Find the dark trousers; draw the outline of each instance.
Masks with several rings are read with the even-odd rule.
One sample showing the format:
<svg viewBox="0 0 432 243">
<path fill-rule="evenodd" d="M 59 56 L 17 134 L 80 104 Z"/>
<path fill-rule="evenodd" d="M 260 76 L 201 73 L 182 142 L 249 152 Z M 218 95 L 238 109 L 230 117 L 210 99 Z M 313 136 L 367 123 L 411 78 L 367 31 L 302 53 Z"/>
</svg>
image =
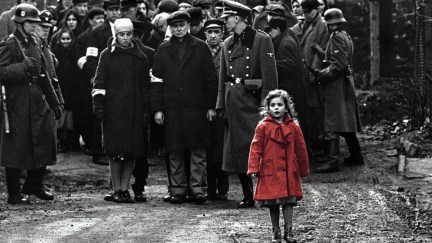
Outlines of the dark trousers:
<svg viewBox="0 0 432 243">
<path fill-rule="evenodd" d="M 312 151 L 313 153 L 322 152 L 324 151 L 324 108 L 322 107 L 309 107 L 309 114 L 308 114 L 310 119 L 309 124 L 309 134 L 305 137 L 309 139 L 309 147 Z"/>
<path fill-rule="evenodd" d="M 239 177 L 243 192 L 244 196 L 244 200 L 251 201 L 253 201 L 253 182 L 251 177 L 250 177 L 245 173 L 238 173 L 238 177 Z"/>
<path fill-rule="evenodd" d="M 136 157 L 135 160 L 135 166 L 132 174 L 135 178 L 135 182 L 132 186 L 133 191 L 144 191 L 144 186 L 148 185 L 147 184 L 147 180 L 149 172 L 148 155 L 149 148 L 148 133 L 148 128 L 144 128 L 144 135 L 143 133 L 144 139 L 144 155 L 140 157 Z"/>
<path fill-rule="evenodd" d="M 228 173 L 224 171 L 221 169 L 222 165 L 222 161 L 207 161 L 207 182 L 208 186 L 207 191 L 209 195 L 214 195 L 218 194 L 220 195 L 227 194 L 227 193 L 229 189 L 229 182 Z"/>
<path fill-rule="evenodd" d="M 23 191 L 42 188 L 42 184 L 44 175 L 46 170 L 46 166 L 27 170 L 27 177 L 23 186 Z M 20 186 L 20 181 L 21 169 L 13 168 L 6 167 L 5 169 L 8 194 L 10 196 L 18 195 L 21 193 Z"/>
</svg>

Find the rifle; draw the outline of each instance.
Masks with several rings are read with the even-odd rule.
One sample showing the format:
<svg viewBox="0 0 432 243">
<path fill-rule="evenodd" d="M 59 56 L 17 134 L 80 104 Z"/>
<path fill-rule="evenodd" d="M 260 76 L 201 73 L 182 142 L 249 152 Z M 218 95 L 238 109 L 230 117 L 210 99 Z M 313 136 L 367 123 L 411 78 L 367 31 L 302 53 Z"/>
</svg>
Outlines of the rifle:
<svg viewBox="0 0 432 243">
<path fill-rule="evenodd" d="M 3 109 L 5 133 L 8 134 L 10 133 L 10 127 L 8 114 L 7 110 L 6 101 L 6 90 L 4 85 L 1 85 L 2 93 L 2 107 Z"/>
<path fill-rule="evenodd" d="M 311 72 L 314 77 L 317 77 L 319 73 L 317 69 L 314 68 L 309 64 L 304 60 L 306 59 L 302 59 L 302 61 L 305 65 L 307 69 Z"/>
</svg>

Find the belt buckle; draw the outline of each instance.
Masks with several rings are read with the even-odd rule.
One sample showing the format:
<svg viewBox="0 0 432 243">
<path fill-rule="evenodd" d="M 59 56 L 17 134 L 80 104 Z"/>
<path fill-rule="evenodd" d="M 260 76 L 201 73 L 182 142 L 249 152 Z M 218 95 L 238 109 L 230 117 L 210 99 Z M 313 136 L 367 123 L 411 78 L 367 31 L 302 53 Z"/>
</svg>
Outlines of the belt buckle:
<svg viewBox="0 0 432 243">
<path fill-rule="evenodd" d="M 236 84 L 240 84 L 241 82 L 241 78 L 236 78 L 235 81 Z"/>
</svg>

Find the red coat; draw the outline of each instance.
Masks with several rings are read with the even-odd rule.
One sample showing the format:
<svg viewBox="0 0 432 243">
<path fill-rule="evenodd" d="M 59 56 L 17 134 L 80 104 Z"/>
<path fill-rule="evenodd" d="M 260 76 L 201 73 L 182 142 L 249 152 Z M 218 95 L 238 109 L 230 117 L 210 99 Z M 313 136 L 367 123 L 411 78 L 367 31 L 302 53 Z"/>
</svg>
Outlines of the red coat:
<svg viewBox="0 0 432 243">
<path fill-rule="evenodd" d="M 292 119 L 286 116 L 283 123 L 276 122 L 271 116 L 267 116 L 264 120 L 259 123 L 255 131 L 255 135 L 251 144 L 249 158 L 248 175 L 255 174 L 259 174 L 254 200 L 268 200 L 288 197 L 289 196 L 295 196 L 299 201 L 303 197 L 300 177 L 305 177 L 309 175 L 309 164 L 307 152 L 302 132 L 299 126 L 294 123 Z"/>
</svg>

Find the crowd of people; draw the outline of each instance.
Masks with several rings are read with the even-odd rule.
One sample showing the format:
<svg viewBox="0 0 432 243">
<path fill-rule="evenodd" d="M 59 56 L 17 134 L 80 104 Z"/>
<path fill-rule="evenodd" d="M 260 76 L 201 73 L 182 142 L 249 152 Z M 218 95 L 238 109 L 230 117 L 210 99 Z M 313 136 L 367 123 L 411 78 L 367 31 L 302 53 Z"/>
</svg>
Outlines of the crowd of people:
<svg viewBox="0 0 432 243">
<path fill-rule="evenodd" d="M 96 164 L 109 165 L 113 192 L 105 196 L 105 200 L 120 203 L 143 202 L 147 200 L 144 189 L 148 175 L 149 146 L 167 149 L 166 166 L 168 177 L 168 194 L 163 200 L 177 205 L 189 200 L 202 205 L 208 200 L 227 200 L 229 188 L 228 173 L 238 173 L 244 196 L 238 205 L 239 209 L 254 207 L 256 201 L 270 208 L 275 242 L 281 241 L 278 206 L 282 205 L 285 222 L 284 239 L 294 243 L 292 228 L 292 208 L 302 197 L 300 177 L 309 176 L 309 160 L 322 164 L 316 170 L 317 174 L 339 171 L 339 139 L 344 136 L 351 154 L 343 162 L 352 165 L 364 164 L 356 134 L 360 127 L 351 66 L 354 47 L 343 27 L 346 21 L 340 9 L 329 8 L 324 0 L 268 0 L 262 5 L 242 3 L 229 0 L 218 1 L 160 0 L 155 10 L 146 0 L 103 0 L 103 8 L 89 5 L 89 0 L 61 0 L 56 8 L 38 11 L 35 0 L 18 0 L 18 5 L 0 15 L 0 73 L 3 112 L 0 155 L 1 166 L 5 167 L 9 204 L 29 203 L 29 194 L 44 200 L 53 200 L 54 196 L 42 187 L 46 166 L 56 164 L 56 152 L 80 150 L 80 136 Z M 20 181 L 22 170 L 27 170 L 27 178 L 21 190 Z M 254 197 L 252 176 L 258 177 L 258 186 Z M 129 191 L 132 174 L 135 179 L 132 185 L 134 198 Z"/>
</svg>

